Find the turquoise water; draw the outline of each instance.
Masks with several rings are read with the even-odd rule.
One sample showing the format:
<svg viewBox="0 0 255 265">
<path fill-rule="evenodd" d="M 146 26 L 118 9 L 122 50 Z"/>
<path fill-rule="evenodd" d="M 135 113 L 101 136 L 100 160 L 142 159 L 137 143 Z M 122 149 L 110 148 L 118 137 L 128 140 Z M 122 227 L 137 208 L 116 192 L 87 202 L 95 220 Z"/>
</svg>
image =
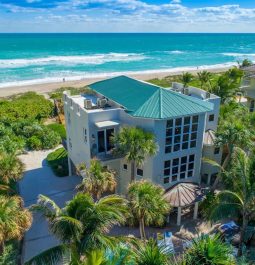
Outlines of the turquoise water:
<svg viewBox="0 0 255 265">
<path fill-rule="evenodd" d="M 217 67 L 235 63 L 238 60 L 248 58 L 255 61 L 255 34 L 0 34 L 0 87 L 8 86 L 56 81 L 60 81 L 64 78 L 67 80 L 76 80 L 84 78 L 136 72 L 140 73 L 147 72 L 185 70 L 199 67 L 200 70 L 206 67 Z"/>
</svg>

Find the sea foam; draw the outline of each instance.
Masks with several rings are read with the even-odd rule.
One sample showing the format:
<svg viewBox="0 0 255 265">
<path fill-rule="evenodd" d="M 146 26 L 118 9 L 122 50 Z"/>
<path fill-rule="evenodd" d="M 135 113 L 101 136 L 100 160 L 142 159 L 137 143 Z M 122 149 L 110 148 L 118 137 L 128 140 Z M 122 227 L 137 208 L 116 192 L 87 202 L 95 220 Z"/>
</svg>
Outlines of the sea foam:
<svg viewBox="0 0 255 265">
<path fill-rule="evenodd" d="M 179 74 L 183 72 L 190 71 L 212 70 L 219 69 L 225 69 L 234 66 L 239 65 L 235 62 L 228 62 L 228 63 L 209 65 L 194 66 L 186 67 L 179 67 L 163 69 L 155 69 L 139 71 L 127 71 L 105 72 L 95 73 L 81 72 L 61 71 L 55 72 L 56 76 L 30 80 L 23 80 L 12 82 L 8 82 L 0 83 L 0 88 L 22 86 L 39 84 L 54 83 L 63 82 L 63 78 L 65 78 L 65 81 L 80 81 L 90 79 L 100 79 L 114 77 L 120 75 L 148 75 L 148 79 L 153 78 L 153 75 L 162 74 Z"/>
<path fill-rule="evenodd" d="M 143 60 L 147 57 L 142 54 L 136 53 L 110 53 L 106 54 L 96 54 L 92 55 L 74 56 L 53 56 L 41 58 L 21 59 L 0 59 L 0 68 L 12 68 L 25 67 L 37 65 L 74 65 L 81 64 L 94 65 L 98 65 L 110 62 L 123 62 L 138 61 Z"/>
</svg>

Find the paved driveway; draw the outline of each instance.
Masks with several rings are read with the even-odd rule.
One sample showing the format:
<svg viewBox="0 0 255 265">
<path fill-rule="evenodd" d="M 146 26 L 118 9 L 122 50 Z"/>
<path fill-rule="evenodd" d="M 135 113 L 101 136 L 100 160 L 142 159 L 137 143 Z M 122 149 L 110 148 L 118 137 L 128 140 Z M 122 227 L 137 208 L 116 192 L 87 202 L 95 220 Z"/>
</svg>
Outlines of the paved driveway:
<svg viewBox="0 0 255 265">
<path fill-rule="evenodd" d="M 20 193 L 24 200 L 27 207 L 36 202 L 38 195 L 41 194 L 46 195 L 55 201 L 60 207 L 64 206 L 65 202 L 73 198 L 75 186 L 80 182 L 80 178 L 76 176 L 68 177 L 56 177 L 49 166 L 47 165 L 46 158 L 48 154 L 53 151 L 37 151 L 29 152 L 28 154 L 20 156 L 21 160 L 25 163 L 26 169 L 24 177 L 19 183 Z M 43 251 L 58 244 L 58 240 L 49 233 L 47 222 L 40 214 L 35 213 L 32 226 L 29 231 L 25 234 L 23 250 L 23 260 L 26 261 Z"/>
</svg>

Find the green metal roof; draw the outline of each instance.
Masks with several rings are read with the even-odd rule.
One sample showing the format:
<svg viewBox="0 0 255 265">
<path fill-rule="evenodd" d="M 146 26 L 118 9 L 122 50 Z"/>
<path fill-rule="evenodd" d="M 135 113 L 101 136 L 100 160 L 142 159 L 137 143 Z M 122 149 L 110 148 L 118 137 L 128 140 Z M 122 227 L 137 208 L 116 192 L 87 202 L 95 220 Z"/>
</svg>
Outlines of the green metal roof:
<svg viewBox="0 0 255 265">
<path fill-rule="evenodd" d="M 140 117 L 158 119 L 164 119 L 201 113 L 213 110 L 213 104 L 207 101 L 205 101 L 192 97 L 167 89 L 162 88 L 151 84 L 124 76 L 119 76 L 113 78 L 97 82 L 89 85 L 90 88 L 100 94 L 124 107 L 129 114 L 136 117 Z"/>
</svg>

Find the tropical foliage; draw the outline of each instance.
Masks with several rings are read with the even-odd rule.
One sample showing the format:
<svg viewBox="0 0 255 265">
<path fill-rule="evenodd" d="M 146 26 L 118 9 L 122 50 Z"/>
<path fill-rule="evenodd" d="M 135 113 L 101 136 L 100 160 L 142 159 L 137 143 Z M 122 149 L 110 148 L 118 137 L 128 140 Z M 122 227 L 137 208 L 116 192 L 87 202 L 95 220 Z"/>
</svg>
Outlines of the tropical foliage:
<svg viewBox="0 0 255 265">
<path fill-rule="evenodd" d="M 107 196 L 95 202 L 89 194 L 78 193 L 72 200 L 68 202 L 64 208 L 60 208 L 54 201 L 45 196 L 40 195 L 37 204 L 32 206 L 32 210 L 41 212 L 45 216 L 48 221 L 50 230 L 61 242 L 61 244 L 40 254 L 28 262 L 28 264 L 55 264 L 63 259 L 67 261 L 71 264 L 80 264 L 85 261 L 85 255 L 90 252 L 102 249 L 112 248 L 119 240 L 108 235 L 109 229 L 115 225 L 119 225 L 125 221 L 125 216 L 127 212 L 126 201 L 122 198 L 116 195 Z"/>
<path fill-rule="evenodd" d="M 148 181 L 143 180 L 141 181 L 134 182 L 129 185 L 128 192 L 129 205 L 130 211 L 134 219 L 139 222 L 140 235 L 142 239 L 146 239 L 145 225 L 155 224 L 160 225 L 164 224 L 165 219 L 165 215 L 169 213 L 170 208 L 169 203 L 165 200 L 164 196 L 164 189 L 159 186 L 157 186 L 152 183 Z"/>
<path fill-rule="evenodd" d="M 254 163 L 254 155 L 251 159 L 243 150 L 239 148 L 235 148 L 235 150 L 229 171 L 225 173 L 227 177 L 228 186 L 229 190 L 225 190 L 220 192 L 216 197 L 215 203 L 212 204 L 211 209 L 211 216 L 210 216 L 212 220 L 220 220 L 224 218 L 234 218 L 241 221 L 241 226 L 242 226 L 240 239 L 241 243 L 239 247 L 239 255 L 243 254 L 242 253 L 242 245 L 245 239 L 245 234 L 247 230 L 247 227 L 250 221 L 255 219 L 255 186 Z"/>
<path fill-rule="evenodd" d="M 0 117 L 6 121 L 13 122 L 11 121 L 17 122 L 17 120 L 36 120 L 40 121 L 47 118 L 53 114 L 53 104 L 43 96 L 39 95 L 34 92 L 28 92 L 23 94 L 11 97 L 10 99 L 2 99 L 0 102 Z"/>
<path fill-rule="evenodd" d="M 170 264 L 170 258 L 172 255 L 168 248 L 164 245 L 163 244 L 159 245 L 157 243 L 154 239 L 150 238 L 147 242 L 140 243 L 138 248 L 137 246 L 134 254 L 135 258 L 135 264 L 138 265 L 166 265 Z"/>
<path fill-rule="evenodd" d="M 48 154 L 47 159 L 47 161 L 50 166 L 55 174 L 60 177 L 68 176 L 68 154 L 64 147 L 62 147 Z"/>
<path fill-rule="evenodd" d="M 210 72 L 203 70 L 205 71 L 199 72 L 197 73 L 199 81 L 200 81 L 201 85 L 201 89 L 204 89 L 204 85 L 209 84 L 209 87 L 211 87 L 211 82 L 212 74 Z"/>
<path fill-rule="evenodd" d="M 24 164 L 22 163 L 20 159 L 13 154 L 9 154 L 3 153 L 1 154 L 0 155 L 0 183 L 3 184 L 9 185 L 11 181 L 17 181 L 21 179 L 23 172 L 24 168 Z"/>
<path fill-rule="evenodd" d="M 92 162 L 91 163 L 89 168 L 85 167 L 87 166 L 82 164 L 80 168 L 84 168 L 82 171 L 84 174 L 83 178 L 82 183 L 77 186 L 78 191 L 87 192 L 91 194 L 95 199 L 100 199 L 102 194 L 108 191 L 112 192 L 115 190 L 116 184 L 115 175 L 116 173 L 112 170 L 110 170 L 104 167 L 98 160 L 94 159 L 90 161 Z"/>
<path fill-rule="evenodd" d="M 157 152 L 158 148 L 155 142 L 155 137 L 153 133 L 144 130 L 140 128 L 132 127 L 125 127 L 120 130 L 120 132 L 112 139 L 115 144 L 115 153 L 124 157 L 131 165 L 131 181 L 135 181 L 135 167 L 142 165 L 147 157 L 155 155 Z"/>
<path fill-rule="evenodd" d="M 193 75 L 191 73 L 187 72 L 186 72 L 182 74 L 181 79 L 181 80 L 184 85 L 184 87 L 187 87 L 190 82 L 192 81 L 193 77 Z"/>
<path fill-rule="evenodd" d="M 181 265 L 235 265 L 236 263 L 232 254 L 232 250 L 230 246 L 222 242 L 218 235 L 206 235 L 202 234 L 191 242 L 191 246 L 185 253 L 182 259 L 179 263 Z"/>
<path fill-rule="evenodd" d="M 21 198 L 17 196 L 8 197 L 0 194 L 0 256 L 4 252 L 5 242 L 14 239 L 21 239 L 24 233 L 30 226 L 32 221 L 32 217 L 30 212 L 22 206 L 23 202 Z"/>
</svg>

